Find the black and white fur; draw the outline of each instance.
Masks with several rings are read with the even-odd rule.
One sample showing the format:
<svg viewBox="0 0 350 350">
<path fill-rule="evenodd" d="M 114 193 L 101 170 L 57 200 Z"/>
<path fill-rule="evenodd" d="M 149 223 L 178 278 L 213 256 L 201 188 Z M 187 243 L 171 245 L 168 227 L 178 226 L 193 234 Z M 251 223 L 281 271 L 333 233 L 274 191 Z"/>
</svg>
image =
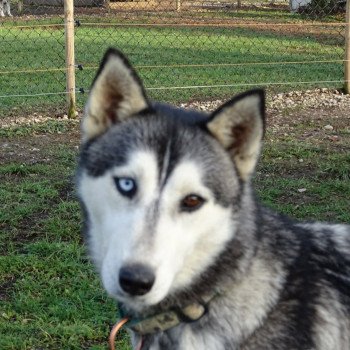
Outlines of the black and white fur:
<svg viewBox="0 0 350 350">
<path fill-rule="evenodd" d="M 5 17 L 5 15 L 12 17 L 12 15 L 10 9 L 10 0 L 0 0 L 0 17 Z"/>
<path fill-rule="evenodd" d="M 111 48 L 106 54 L 91 89 L 82 125 L 82 143 L 77 180 L 77 185 L 85 220 L 85 234 L 90 253 L 108 293 L 120 302 L 131 317 L 144 318 L 175 307 L 183 307 L 211 293 L 215 295 L 207 305 L 207 313 L 196 322 L 184 322 L 169 330 L 144 336 L 142 349 L 272 350 L 350 350 L 350 226 L 318 223 L 299 223 L 271 211 L 257 201 L 251 186 L 251 180 L 260 153 L 264 127 L 264 93 L 260 90 L 249 91 L 234 98 L 209 115 L 149 102 L 139 78 L 124 56 Z M 134 346 L 141 336 L 134 333 L 132 337 Z"/>
</svg>

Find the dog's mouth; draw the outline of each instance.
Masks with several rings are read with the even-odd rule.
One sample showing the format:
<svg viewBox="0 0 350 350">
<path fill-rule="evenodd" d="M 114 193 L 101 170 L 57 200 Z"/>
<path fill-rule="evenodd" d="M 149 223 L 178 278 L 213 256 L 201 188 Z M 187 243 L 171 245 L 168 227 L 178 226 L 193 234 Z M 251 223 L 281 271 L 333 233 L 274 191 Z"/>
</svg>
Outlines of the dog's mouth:
<svg viewBox="0 0 350 350">
<path fill-rule="evenodd" d="M 143 295 L 131 295 L 122 291 L 118 291 L 116 294 L 111 296 L 119 302 L 119 303 L 123 305 L 126 310 L 128 310 L 132 313 L 144 313 L 151 309 L 156 308 L 158 304 L 162 303 L 165 298 L 160 292 L 151 291 Z"/>
<path fill-rule="evenodd" d="M 147 295 L 141 296 L 133 296 L 127 295 L 122 292 L 120 293 L 116 293 L 113 297 L 118 303 L 118 308 L 123 311 L 122 314 L 129 316 L 138 317 L 155 313 L 154 310 L 158 309 L 159 302 L 153 303 Z"/>
</svg>

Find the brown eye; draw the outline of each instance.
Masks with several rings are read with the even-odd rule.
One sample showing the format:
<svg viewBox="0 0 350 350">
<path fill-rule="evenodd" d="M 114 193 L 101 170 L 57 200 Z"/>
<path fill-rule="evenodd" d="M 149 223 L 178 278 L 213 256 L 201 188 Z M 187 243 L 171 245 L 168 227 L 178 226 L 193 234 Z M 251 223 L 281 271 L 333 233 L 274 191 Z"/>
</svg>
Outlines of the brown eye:
<svg viewBox="0 0 350 350">
<path fill-rule="evenodd" d="M 202 197 L 199 196 L 194 194 L 191 194 L 187 196 L 181 201 L 180 209 L 183 211 L 191 212 L 192 211 L 199 209 L 205 201 Z"/>
</svg>

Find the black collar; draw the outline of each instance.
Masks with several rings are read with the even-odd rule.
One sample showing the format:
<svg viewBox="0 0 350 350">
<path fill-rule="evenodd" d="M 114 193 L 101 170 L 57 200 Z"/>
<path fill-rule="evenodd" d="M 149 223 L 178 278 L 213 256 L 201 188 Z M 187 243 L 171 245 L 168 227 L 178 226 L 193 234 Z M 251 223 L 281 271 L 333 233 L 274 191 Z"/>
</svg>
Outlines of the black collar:
<svg viewBox="0 0 350 350">
<path fill-rule="evenodd" d="M 130 320 L 126 323 L 126 327 L 140 335 L 153 334 L 153 333 L 162 332 L 172 328 L 182 323 L 189 323 L 197 321 L 203 317 L 207 312 L 209 303 L 218 295 L 217 291 L 207 296 L 202 298 L 201 302 L 197 301 L 182 308 L 176 307 L 172 307 L 165 311 L 143 318 L 138 318 L 130 316 L 123 311 L 123 306 L 119 303 L 119 311 L 122 318 L 126 317 Z"/>
</svg>

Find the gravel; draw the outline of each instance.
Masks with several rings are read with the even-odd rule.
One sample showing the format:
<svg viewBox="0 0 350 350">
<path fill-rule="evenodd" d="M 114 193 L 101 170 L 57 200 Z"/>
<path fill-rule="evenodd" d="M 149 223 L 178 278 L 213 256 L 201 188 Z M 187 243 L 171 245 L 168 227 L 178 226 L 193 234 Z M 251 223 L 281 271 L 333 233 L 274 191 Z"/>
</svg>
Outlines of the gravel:
<svg viewBox="0 0 350 350">
<path fill-rule="evenodd" d="M 278 112 L 288 108 L 310 108 L 337 107 L 350 109 L 350 95 L 345 94 L 337 90 L 333 89 L 321 88 L 323 89 L 318 89 L 302 91 L 293 91 L 285 93 L 281 93 L 271 96 L 267 96 L 267 110 Z M 204 111 L 212 111 L 225 101 L 220 100 L 214 100 L 216 101 L 202 102 L 198 101 L 181 104 L 181 107 L 197 109 Z"/>
<path fill-rule="evenodd" d="M 337 107 L 337 108 L 350 110 L 350 95 L 346 95 L 339 91 L 334 89 L 320 88 L 322 89 L 317 89 L 302 91 L 293 91 L 285 93 L 281 93 L 267 97 L 267 112 L 280 112 L 287 109 L 320 109 L 330 107 Z M 0 127 L 7 128 L 22 125 L 30 125 L 38 123 L 42 123 L 48 120 L 55 120 L 59 119 L 64 120 L 68 119 L 67 115 L 63 113 L 55 116 L 33 113 L 26 116 L 18 116 L 4 117 L 0 118 Z M 215 100 L 213 101 L 196 101 L 185 103 L 181 103 L 179 107 L 190 108 L 206 112 L 212 111 L 226 101 L 220 100 Z M 325 129 L 331 129 L 326 124 Z M 79 122 L 79 117 L 74 121 Z M 78 116 L 82 116 L 80 112 Z"/>
</svg>

